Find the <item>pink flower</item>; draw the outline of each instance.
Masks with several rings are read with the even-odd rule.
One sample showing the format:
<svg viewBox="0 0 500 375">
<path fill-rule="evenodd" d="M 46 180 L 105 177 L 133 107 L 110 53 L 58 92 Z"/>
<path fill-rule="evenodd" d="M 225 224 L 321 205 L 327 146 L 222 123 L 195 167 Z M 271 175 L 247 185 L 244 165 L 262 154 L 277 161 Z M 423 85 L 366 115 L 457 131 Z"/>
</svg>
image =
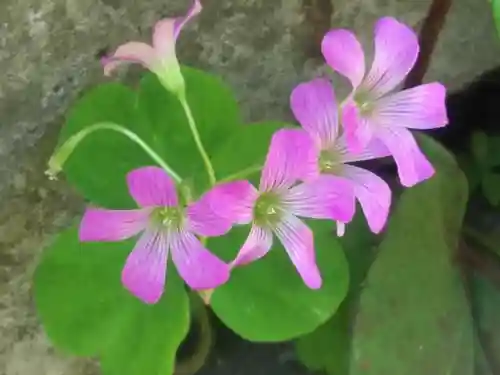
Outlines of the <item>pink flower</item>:
<svg viewBox="0 0 500 375">
<path fill-rule="evenodd" d="M 373 138 L 378 138 L 386 145 L 396 161 L 401 182 L 405 186 L 411 186 L 432 176 L 435 170 L 419 148 L 409 129 L 429 129 L 443 127 L 448 123 L 445 105 L 445 87 L 436 82 L 390 94 L 404 79 L 414 65 L 419 51 L 418 38 L 410 28 L 390 17 L 380 18 L 375 27 L 375 57 L 370 71 L 366 75 L 365 66 L 365 57 L 360 43 L 350 31 L 341 29 L 328 32 L 322 41 L 322 50 L 327 63 L 335 70 L 349 79 L 353 87 L 353 92 L 342 107 L 341 120 L 346 132 L 348 145 L 350 149 L 356 152 L 362 151 Z"/>
<path fill-rule="evenodd" d="M 232 224 L 252 224 L 249 236 L 231 265 L 236 266 L 243 265 L 263 257 L 272 247 L 274 233 L 282 243 L 291 260 L 307 286 L 313 289 L 319 288 L 322 283 L 320 273 L 316 264 L 313 236 L 311 229 L 297 217 L 338 220 L 349 223 L 355 211 L 354 198 L 350 184 L 334 176 L 326 175 L 305 183 L 295 184 L 311 168 L 308 164 L 316 162 L 311 138 L 301 130 L 281 129 L 274 134 L 262 173 L 258 190 L 247 181 L 237 181 L 221 184 L 215 187 L 203 197 L 218 215 Z"/>
<path fill-rule="evenodd" d="M 184 90 L 184 80 L 181 73 L 175 50 L 176 42 L 180 32 L 186 23 L 203 9 L 199 0 L 195 0 L 192 6 L 184 17 L 174 18 L 167 18 L 160 21 L 155 25 L 153 36 L 152 46 L 142 42 L 138 42 L 134 41 L 126 43 L 118 47 L 114 54 L 102 60 L 105 75 L 110 75 L 115 68 L 124 63 L 139 63 L 157 75 L 164 86 L 169 90 L 177 94 Z"/>
<path fill-rule="evenodd" d="M 87 208 L 80 226 L 79 237 L 82 242 L 95 241 L 122 241 L 143 232 L 134 248 L 128 257 L 122 273 L 122 282 L 130 292 L 146 303 L 153 304 L 159 300 L 163 293 L 167 269 L 167 258 L 170 253 L 179 274 L 192 289 L 207 289 L 216 287 L 226 282 L 229 277 L 229 267 L 205 248 L 196 236 L 218 236 L 227 232 L 231 227 L 214 215 L 201 203 L 190 204 L 185 210 L 179 203 L 174 183 L 162 169 L 157 167 L 143 167 L 130 172 L 127 177 L 129 192 L 140 208 L 132 210 L 109 210 L 97 208 Z"/>
<path fill-rule="evenodd" d="M 371 229 L 376 234 L 383 229 L 387 219 L 391 202 L 391 191 L 388 185 L 378 176 L 364 169 L 348 164 L 352 162 L 368 160 L 391 155 L 386 147 L 374 138 L 361 153 L 353 153 L 347 148 L 345 134 L 341 134 L 338 119 L 338 108 L 333 87 L 327 79 L 317 79 L 298 85 L 293 91 L 291 97 L 291 108 L 296 118 L 314 142 L 316 154 L 316 163 L 310 164 L 311 170 L 309 174 L 313 176 L 323 174 L 339 176 L 352 184 L 354 193 L 361 205 Z M 337 223 L 338 235 L 342 235 L 344 227 L 341 223 Z"/>
</svg>

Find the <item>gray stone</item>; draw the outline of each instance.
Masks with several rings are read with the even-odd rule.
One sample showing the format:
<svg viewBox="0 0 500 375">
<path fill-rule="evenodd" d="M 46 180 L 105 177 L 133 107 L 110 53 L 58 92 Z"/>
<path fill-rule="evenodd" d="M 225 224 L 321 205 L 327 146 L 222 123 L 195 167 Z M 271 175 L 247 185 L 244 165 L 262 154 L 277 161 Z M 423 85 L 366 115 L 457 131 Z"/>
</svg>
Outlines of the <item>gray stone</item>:
<svg viewBox="0 0 500 375">
<path fill-rule="evenodd" d="M 188 5 L 186 0 L 147 0 L 3 0 L 0 4 L 0 173 L 0 195 L 2 203 L 0 210 L 0 375 L 65 374 L 81 375 L 98 373 L 94 362 L 68 357 L 52 349 L 38 323 L 31 296 L 31 278 L 42 248 L 57 230 L 66 226 L 82 208 L 82 201 L 65 183 L 49 181 L 42 175 L 67 109 L 86 89 L 104 80 L 98 61 L 99 53 L 130 39 L 149 40 L 152 25 L 159 17 L 183 13 Z M 291 118 L 287 106 L 290 90 L 300 81 L 328 71 L 319 60 L 310 54 L 312 27 L 300 0 L 214 0 L 205 2 L 204 13 L 180 37 L 178 53 L 182 62 L 206 69 L 223 76 L 234 89 L 247 120 Z M 426 80 L 441 80 L 451 88 L 457 87 L 482 71 L 500 63 L 500 50 L 486 0 L 455 0 Z M 334 0 L 331 27 L 354 27 L 362 36 L 363 40 L 369 47 L 373 23 L 381 15 L 393 15 L 417 27 L 431 1 L 415 0 Z M 121 73 L 123 77 L 134 80 L 134 74 Z"/>
</svg>

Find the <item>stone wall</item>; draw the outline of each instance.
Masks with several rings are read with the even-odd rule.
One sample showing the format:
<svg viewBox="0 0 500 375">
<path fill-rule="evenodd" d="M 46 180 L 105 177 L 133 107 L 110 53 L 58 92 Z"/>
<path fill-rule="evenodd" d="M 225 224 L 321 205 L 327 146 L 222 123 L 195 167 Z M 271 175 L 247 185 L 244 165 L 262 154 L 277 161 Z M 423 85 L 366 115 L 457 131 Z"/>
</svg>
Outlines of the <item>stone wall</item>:
<svg viewBox="0 0 500 375">
<path fill-rule="evenodd" d="M 0 375 L 70 375 L 96 374 L 98 370 L 92 362 L 68 358 L 52 349 L 39 326 L 33 309 L 30 280 L 42 247 L 57 229 L 66 226 L 81 209 L 81 201 L 64 182 L 51 182 L 44 178 L 43 172 L 68 106 L 85 90 L 103 79 L 97 57 L 104 51 L 132 38 L 149 40 L 152 25 L 159 17 L 183 13 L 188 5 L 186 0 L 0 0 L 0 143 L 0 335 Z M 324 13 L 331 8 L 318 0 L 206 0 L 204 12 L 181 36 L 179 54 L 182 61 L 222 75 L 233 87 L 240 101 L 247 119 L 288 118 L 288 96 L 293 86 L 302 80 L 327 71 L 315 55 L 311 36 L 320 20 L 331 20 L 332 27 L 354 27 L 369 44 L 374 20 L 383 15 L 395 16 L 418 28 L 430 0 L 332 0 L 333 11 L 331 15 Z M 455 0 L 427 78 L 440 80 L 454 89 L 484 70 L 500 63 L 500 42 L 496 38 L 487 0 Z M 137 76 L 137 68 L 122 74 L 124 79 L 133 82 Z M 318 5 L 319 12 L 311 13 L 311 4 Z"/>
</svg>

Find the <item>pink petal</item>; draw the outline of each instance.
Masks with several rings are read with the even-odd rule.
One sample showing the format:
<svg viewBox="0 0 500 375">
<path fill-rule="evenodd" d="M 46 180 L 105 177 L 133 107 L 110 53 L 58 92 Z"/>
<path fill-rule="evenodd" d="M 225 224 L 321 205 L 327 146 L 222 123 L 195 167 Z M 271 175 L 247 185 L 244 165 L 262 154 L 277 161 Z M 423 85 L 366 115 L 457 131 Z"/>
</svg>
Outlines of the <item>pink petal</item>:
<svg viewBox="0 0 500 375">
<path fill-rule="evenodd" d="M 319 150 L 315 147 L 312 139 L 307 133 L 302 130 L 296 129 L 280 129 L 273 135 L 262 173 L 259 190 L 262 191 L 285 188 L 290 186 L 300 179 L 306 179 L 318 174 L 318 164 Z"/>
<path fill-rule="evenodd" d="M 105 241 L 120 241 L 127 239 L 136 235 L 143 230 L 144 230 L 148 223 L 151 211 L 146 209 L 132 210 L 110 210 L 95 208 L 87 208 L 83 216 L 79 229 L 79 238 L 82 242 Z"/>
<path fill-rule="evenodd" d="M 290 98 L 291 108 L 297 120 L 302 126 L 315 140 L 317 145 L 322 149 L 327 148 L 334 144 L 339 130 L 338 117 L 338 109 L 333 86 L 327 79 L 316 79 L 314 80 L 300 84 L 293 90 Z"/>
<path fill-rule="evenodd" d="M 187 225 L 189 229 L 200 236 L 211 237 L 220 236 L 226 234 L 232 227 L 232 221 L 225 219 L 217 214 L 211 204 L 209 197 L 206 195 L 197 201 L 191 204 L 187 207 L 187 219 L 188 221 Z"/>
<path fill-rule="evenodd" d="M 386 126 L 397 127 L 403 127 L 415 129 L 430 129 L 443 127 L 448 123 L 447 112 L 445 104 L 446 90 L 442 84 L 438 83 L 431 83 L 422 85 L 387 96 L 378 101 L 374 115 L 375 121 Z"/>
<path fill-rule="evenodd" d="M 388 217 L 391 204 L 391 190 L 385 181 L 375 174 L 361 168 L 345 164 L 343 174 L 354 183 L 355 194 L 361 205 L 369 226 L 373 233 L 377 233 L 381 232 L 385 225 Z"/>
<path fill-rule="evenodd" d="M 397 165 L 400 181 L 403 186 L 410 187 L 431 177 L 434 173 L 434 169 L 420 149 L 410 131 L 402 128 L 387 128 L 379 131 L 378 135 L 388 148 L 393 156 Z"/>
<path fill-rule="evenodd" d="M 371 93 L 373 99 L 377 98 L 389 92 L 402 82 L 415 64 L 419 51 L 418 38 L 414 31 L 402 23 L 391 17 L 383 17 L 376 23 L 375 30 L 375 55 L 373 63 L 369 73 L 361 86 L 360 90 L 367 91 Z"/>
<path fill-rule="evenodd" d="M 113 55 L 106 57 L 101 60 L 104 70 L 104 74 L 108 76 L 119 66 L 125 63 L 138 63 L 151 70 L 154 70 L 157 65 L 159 65 L 159 61 L 153 48 L 145 43 L 139 42 L 129 42 L 120 46 L 119 46 Z"/>
<path fill-rule="evenodd" d="M 258 197 L 258 192 L 249 181 L 241 180 L 218 184 L 208 192 L 204 194 L 200 200 L 203 205 L 208 205 L 210 210 L 231 226 L 235 224 L 247 224 L 251 222 L 253 218 L 253 210 L 255 202 Z"/>
<path fill-rule="evenodd" d="M 373 138 L 362 151 L 358 153 L 354 153 L 349 150 L 347 146 L 347 141 L 345 135 L 342 135 L 337 141 L 334 149 L 336 153 L 340 155 L 342 163 L 347 163 L 354 162 L 363 161 L 386 157 L 391 155 L 387 147 L 379 139 Z"/>
<path fill-rule="evenodd" d="M 157 52 L 159 57 L 163 60 L 176 57 L 175 48 L 176 40 L 180 32 L 186 23 L 192 18 L 201 12 L 202 8 L 201 3 L 197 0 L 196 0 L 188 11 L 184 17 L 172 18 L 167 18 L 160 21 L 156 24 L 153 34 L 153 44 L 154 48 Z"/>
<path fill-rule="evenodd" d="M 343 178 L 331 175 L 322 175 L 315 179 L 302 183 L 289 190 L 283 197 L 283 202 L 289 211 L 295 215 L 309 218 L 339 220 L 343 222 L 350 222 L 355 212 L 354 190 L 351 182 Z"/>
<path fill-rule="evenodd" d="M 303 222 L 293 215 L 287 215 L 274 231 L 283 245 L 295 267 L 307 286 L 312 289 L 319 289 L 322 284 L 322 279 L 316 261 L 314 246 L 313 233 Z"/>
<path fill-rule="evenodd" d="M 322 42 L 322 52 L 328 64 L 331 68 L 349 79 L 354 89 L 359 86 L 365 74 L 365 59 L 363 50 L 360 43 L 352 32 L 344 29 L 331 30 L 326 34 Z"/>
<path fill-rule="evenodd" d="M 250 234 L 240 250 L 237 256 L 231 264 L 232 267 L 237 266 L 245 265 L 261 258 L 268 253 L 273 243 L 272 232 L 267 228 L 260 227 L 254 224 L 251 228 Z"/>
<path fill-rule="evenodd" d="M 168 174 L 162 169 L 158 167 L 151 166 L 149 167 L 142 167 L 129 172 L 127 176 L 127 182 L 131 196 L 132 196 L 139 206 L 145 207 L 152 206 L 159 206 L 174 207 L 178 205 L 177 194 L 175 184 Z"/>
<path fill-rule="evenodd" d="M 374 129 L 374 124 L 371 123 L 370 119 L 362 116 L 360 111 L 356 104 L 352 101 L 348 101 L 342 108 L 341 116 L 344 129 L 347 148 L 350 152 L 357 154 L 362 152 L 373 139 Z"/>
<path fill-rule="evenodd" d="M 171 252 L 173 261 L 180 275 L 191 289 L 209 289 L 217 287 L 225 283 L 229 278 L 229 266 L 206 249 L 194 234 L 187 231 L 182 231 L 171 234 Z"/>
<path fill-rule="evenodd" d="M 122 271 L 122 282 L 127 289 L 134 295 L 146 303 L 151 304 L 158 302 L 163 293 L 165 283 L 168 252 L 169 248 L 169 239 L 161 231 L 149 230 L 143 234 L 130 254 Z"/>
</svg>

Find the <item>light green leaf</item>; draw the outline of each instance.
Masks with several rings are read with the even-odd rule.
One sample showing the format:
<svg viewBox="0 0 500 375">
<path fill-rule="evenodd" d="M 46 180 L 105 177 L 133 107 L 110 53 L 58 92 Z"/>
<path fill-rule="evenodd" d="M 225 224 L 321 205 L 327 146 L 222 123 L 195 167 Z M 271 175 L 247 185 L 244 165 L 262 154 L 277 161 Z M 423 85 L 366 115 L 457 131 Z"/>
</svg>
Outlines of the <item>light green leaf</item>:
<svg viewBox="0 0 500 375">
<path fill-rule="evenodd" d="M 324 221 L 309 221 L 309 225 L 314 232 L 317 260 L 323 279 L 323 287 L 318 290 L 312 290 L 306 287 L 277 239 L 268 255 L 261 259 L 248 265 L 234 269 L 230 282 L 216 289 L 211 300 L 212 309 L 226 325 L 245 339 L 258 342 L 271 342 L 288 340 L 310 332 L 328 320 L 335 312 L 346 295 L 348 287 L 348 267 L 340 245 L 335 236 L 331 223 Z M 233 229 L 227 236 L 209 239 L 208 245 L 211 250 L 227 260 L 233 260 L 248 235 L 250 228 L 246 226 Z"/>
<path fill-rule="evenodd" d="M 149 74 L 142 79 L 139 91 L 138 103 L 141 114 L 145 116 L 144 121 L 148 126 L 153 137 L 152 142 L 171 166 L 183 177 L 192 178 L 194 174 L 203 171 L 203 179 L 198 178 L 196 188 L 200 194 L 208 185 L 208 176 L 193 137 L 190 132 L 185 112 L 176 97 L 165 90 L 154 74 Z M 209 74 L 192 68 L 184 67 L 182 71 L 186 82 L 187 99 L 195 120 L 200 137 L 207 152 L 211 158 L 232 134 L 241 130 L 242 124 L 236 99 L 232 93 L 218 77 Z"/>
<path fill-rule="evenodd" d="M 77 236 L 77 228 L 71 228 L 60 235 L 45 252 L 35 274 L 34 285 L 36 307 L 43 326 L 49 337 L 58 349 L 74 354 L 88 356 L 98 356 L 101 360 L 104 375 L 136 375 L 149 374 L 168 375 L 173 373 L 176 351 L 187 333 L 189 326 L 189 301 L 182 282 L 170 264 L 165 293 L 157 305 L 146 305 L 126 291 L 121 284 L 121 272 L 126 258 L 134 244 L 134 240 L 116 243 L 80 243 Z"/>
<path fill-rule="evenodd" d="M 500 0 L 490 0 L 492 5 L 492 9 L 493 15 L 494 20 L 497 31 L 498 36 L 500 37 Z"/>
<path fill-rule="evenodd" d="M 484 195 L 491 205 L 496 206 L 500 205 L 500 174 L 494 173 L 488 173 L 483 176 L 482 183 L 482 190 Z"/>
<path fill-rule="evenodd" d="M 175 96 L 165 90 L 158 81 L 154 74 L 148 72 L 141 82 L 138 94 L 120 84 L 105 84 L 89 92 L 73 107 L 61 132 L 59 144 L 82 129 L 100 122 L 113 122 L 134 132 L 144 141 L 178 173 L 185 178 L 189 178 L 203 167 L 202 159 L 195 145 L 187 120 L 180 103 Z M 136 167 L 156 164 L 142 149 L 123 135 L 109 130 L 94 132 L 81 142 L 64 167 L 67 178 L 86 198 L 98 205 L 110 208 L 128 208 L 136 206 L 129 195 L 125 180 L 126 174 Z M 182 67 L 187 87 L 187 98 L 198 127 L 202 141 L 210 155 L 240 124 L 237 103 L 230 91 L 217 77 L 192 68 Z M 206 188 L 206 173 L 200 183 L 199 190 Z"/>
<path fill-rule="evenodd" d="M 393 374 L 416 375 L 428 374 L 439 375 L 472 375 L 474 370 L 473 347 L 473 333 L 469 309 L 461 282 L 460 273 L 455 264 L 454 259 L 468 194 L 466 181 L 451 155 L 436 142 L 426 137 L 419 136 L 420 143 L 438 171 L 431 179 L 407 190 L 403 193 L 392 215 L 385 238 L 380 246 L 378 255 L 368 274 L 365 287 L 361 295 L 359 311 L 353 333 L 353 355 L 351 359 L 351 375 L 372 375 Z"/>
<path fill-rule="evenodd" d="M 340 239 L 345 255 L 349 262 L 350 285 L 348 297 L 343 301 L 339 309 L 331 319 L 311 333 L 301 337 L 296 342 L 296 348 L 299 359 L 310 369 L 314 371 L 325 371 L 330 375 L 344 375 L 349 373 L 351 334 L 352 325 L 355 317 L 355 309 L 365 276 L 375 256 L 375 245 L 378 238 L 369 229 L 359 206 L 353 222 L 348 225 L 345 236 Z"/>
</svg>

